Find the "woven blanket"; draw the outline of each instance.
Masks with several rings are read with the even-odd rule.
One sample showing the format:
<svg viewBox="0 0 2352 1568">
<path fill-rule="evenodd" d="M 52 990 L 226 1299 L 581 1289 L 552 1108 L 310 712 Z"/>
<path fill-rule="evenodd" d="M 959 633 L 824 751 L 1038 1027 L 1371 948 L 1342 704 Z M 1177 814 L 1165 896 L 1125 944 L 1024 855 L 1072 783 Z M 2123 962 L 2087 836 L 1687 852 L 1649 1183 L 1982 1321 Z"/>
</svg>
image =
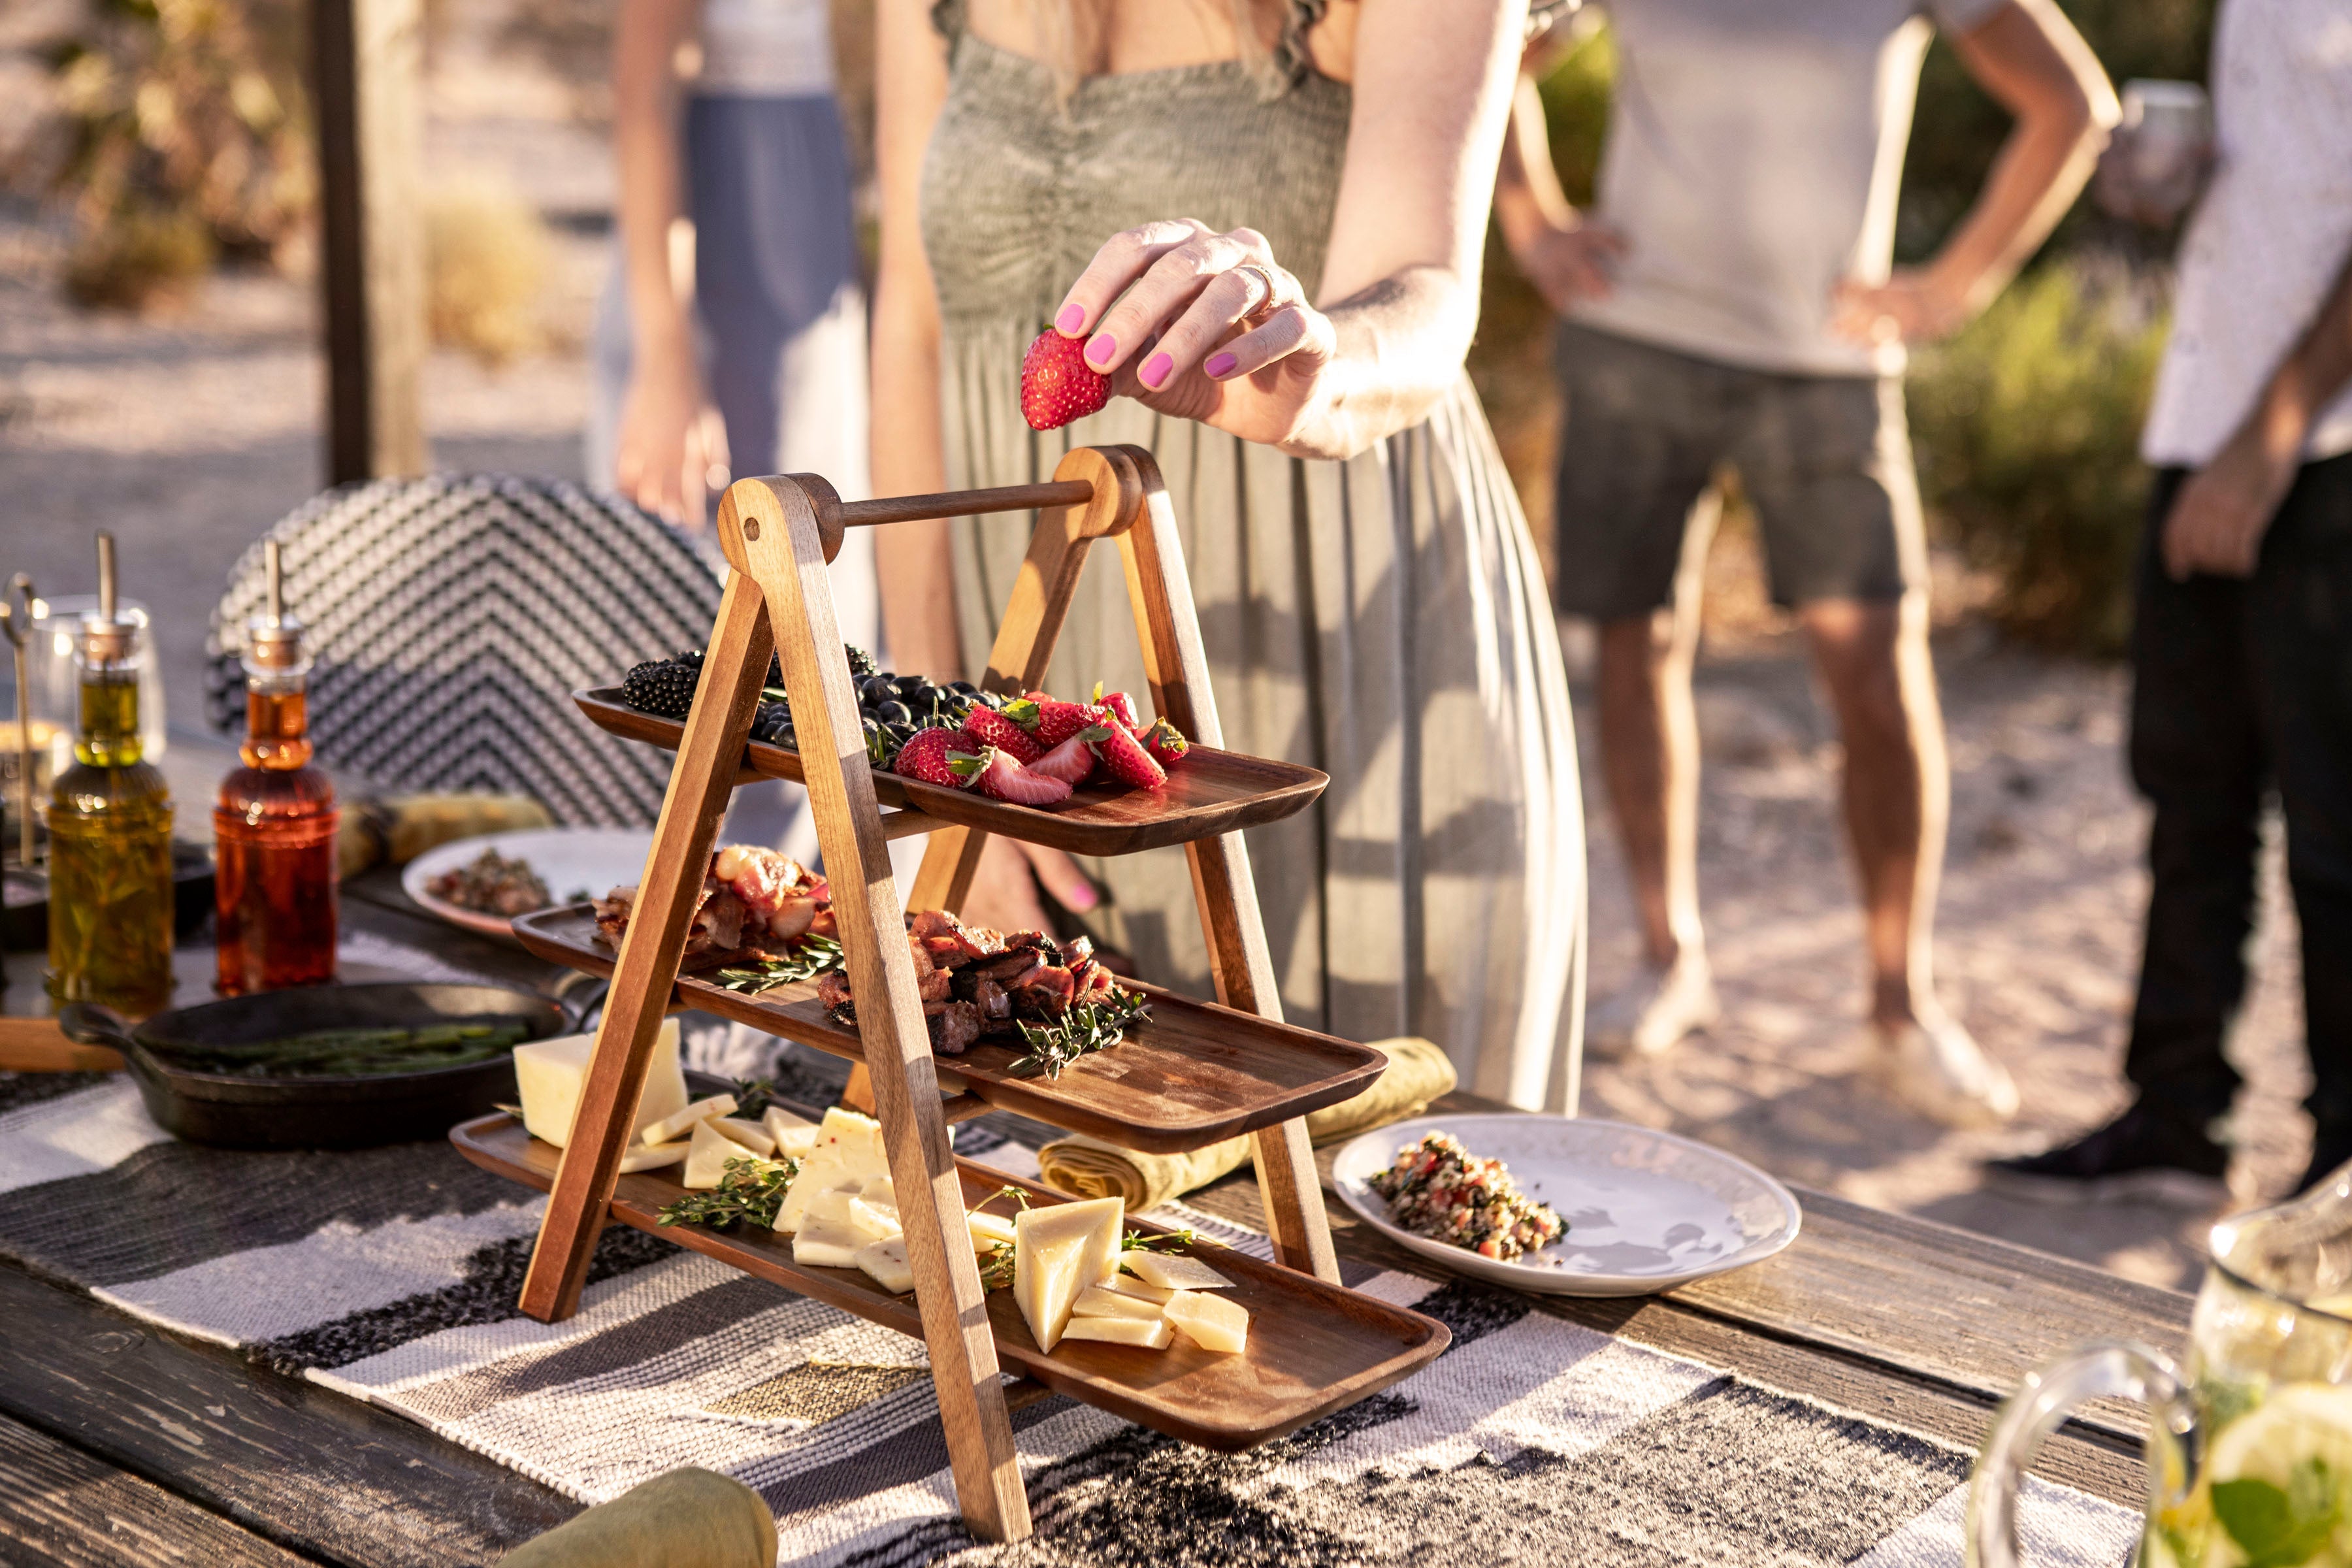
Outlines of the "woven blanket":
<svg viewBox="0 0 2352 1568">
<path fill-rule="evenodd" d="M 658 1472 L 690 1463 L 740 1477 L 774 1509 L 787 1564 L 1864 1564 L 1874 1568 L 1958 1564 L 1969 1454 L 1541 1313 L 1525 1299 L 1471 1282 L 1352 1268 L 1349 1284 L 1444 1321 L 1453 1346 L 1414 1378 L 1247 1455 L 1211 1455 L 1055 1395 L 1019 1411 L 1014 1425 L 1039 1534 L 1016 1548 L 981 1546 L 959 1524 L 921 1343 L 620 1226 L 603 1237 L 579 1315 L 555 1326 L 520 1318 L 514 1307 L 542 1201 L 431 1143 L 343 1153 L 237 1153 L 184 1145 L 153 1126 L 120 1077 L 0 1074 L 0 1251 L 165 1330 L 236 1347 L 255 1361 L 394 1410 L 575 1498 L 602 1500 Z M 2023 1510 L 2032 1562 L 2078 1568 L 2123 1563 L 2137 1531 L 2133 1513 L 2084 1494 L 2035 1481 Z M 1018 1172 L 1034 1151 L 984 1118 L 957 1130 L 960 1152 Z M 1173 1205 L 1152 1215 L 1265 1256 L 1263 1237 Z"/>
</svg>

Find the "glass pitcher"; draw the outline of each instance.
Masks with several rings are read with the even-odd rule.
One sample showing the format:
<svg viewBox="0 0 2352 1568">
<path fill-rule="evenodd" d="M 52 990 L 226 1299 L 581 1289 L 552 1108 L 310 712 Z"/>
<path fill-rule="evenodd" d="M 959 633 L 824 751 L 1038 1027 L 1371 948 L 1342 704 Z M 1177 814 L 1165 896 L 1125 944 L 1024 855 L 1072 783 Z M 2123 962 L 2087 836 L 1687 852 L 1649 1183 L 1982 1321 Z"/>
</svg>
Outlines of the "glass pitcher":
<svg viewBox="0 0 2352 1568">
<path fill-rule="evenodd" d="M 2082 1402 L 2098 1396 L 2132 1396 L 2150 1405 L 2149 1494 L 2141 1568 L 2352 1568 L 2352 1164 L 2311 1192 L 2286 1204 L 2225 1220 L 2211 1231 L 2211 1260 L 2193 1312 L 2186 1372 L 2154 1350 L 2116 1341 L 2089 1344 L 2032 1374 L 2000 1413 L 1971 1483 L 1967 1557 L 1971 1568 L 2011 1568 L 2017 1563 L 2016 1502 L 2021 1479 L 2042 1442 Z"/>
</svg>

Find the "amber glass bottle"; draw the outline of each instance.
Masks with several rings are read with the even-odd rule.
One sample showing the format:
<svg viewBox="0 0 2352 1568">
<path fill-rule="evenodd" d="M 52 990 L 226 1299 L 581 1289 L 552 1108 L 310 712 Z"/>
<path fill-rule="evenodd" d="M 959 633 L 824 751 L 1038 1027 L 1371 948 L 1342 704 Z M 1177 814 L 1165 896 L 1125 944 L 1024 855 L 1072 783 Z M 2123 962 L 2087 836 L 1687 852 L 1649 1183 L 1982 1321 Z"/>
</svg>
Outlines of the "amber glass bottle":
<svg viewBox="0 0 2352 1568">
<path fill-rule="evenodd" d="M 100 611 L 84 620 L 76 638 L 79 696 L 73 764 L 52 785 L 49 813 L 48 985 L 59 1002 L 95 1002 L 135 1018 L 161 1010 L 171 999 L 173 916 L 171 846 L 173 811 L 161 772 L 142 759 L 138 679 L 145 659 L 144 627 L 116 614 L 111 537 L 100 534 Z"/>
<path fill-rule="evenodd" d="M 243 663 L 247 679 L 248 734 L 239 752 L 245 765 L 224 778 L 215 809 L 217 988 L 228 995 L 331 981 L 335 976 L 338 925 L 337 837 L 339 812 L 331 779 L 310 762 L 313 749 L 307 736 L 307 678 L 311 664 L 302 647 L 300 624 L 283 612 L 278 543 L 267 545 L 269 605 L 268 615 L 249 623 Z"/>
</svg>

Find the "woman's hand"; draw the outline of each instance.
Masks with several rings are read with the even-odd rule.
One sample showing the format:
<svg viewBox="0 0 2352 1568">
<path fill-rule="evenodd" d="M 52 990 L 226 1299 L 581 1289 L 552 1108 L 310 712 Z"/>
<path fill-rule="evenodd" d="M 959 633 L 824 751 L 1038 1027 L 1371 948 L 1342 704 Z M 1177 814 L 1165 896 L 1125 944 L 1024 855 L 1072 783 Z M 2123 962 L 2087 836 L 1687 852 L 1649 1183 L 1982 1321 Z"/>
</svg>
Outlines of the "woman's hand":
<svg viewBox="0 0 2352 1568">
<path fill-rule="evenodd" d="M 1555 311 L 1565 314 L 1579 303 L 1606 300 L 1613 290 L 1615 268 L 1628 252 L 1628 240 L 1617 230 L 1602 223 L 1572 219 L 1563 225 L 1547 226 L 1515 250 L 1515 259 L 1523 273 Z"/>
<path fill-rule="evenodd" d="M 722 419 L 707 400 L 699 374 L 690 357 L 681 354 L 652 356 L 634 367 L 625 397 L 616 441 L 614 483 L 626 496 L 674 524 L 698 532 L 704 525 L 707 495 L 729 484 L 729 457 Z"/>
<path fill-rule="evenodd" d="M 1111 237 L 1074 285 L 1055 318 L 1055 329 L 1069 338 L 1087 337 L 1085 359 L 1096 369 L 1113 375 L 1115 390 L 1162 413 L 1200 421 L 1254 442 L 1285 447 L 1326 412 L 1336 394 L 1330 374 L 1338 346 L 1331 320 L 1308 303 L 1300 282 L 1275 260 L 1265 237 L 1245 227 L 1220 235 L 1195 219 L 1150 223 Z"/>
<path fill-rule="evenodd" d="M 966 921 L 1003 931 L 1052 931 L 1052 925 L 1039 893 L 1041 884 L 1063 907 L 1084 913 L 1100 903 L 1100 895 L 1074 860 L 1060 850 L 991 836 L 986 839 L 960 915 Z"/>
</svg>

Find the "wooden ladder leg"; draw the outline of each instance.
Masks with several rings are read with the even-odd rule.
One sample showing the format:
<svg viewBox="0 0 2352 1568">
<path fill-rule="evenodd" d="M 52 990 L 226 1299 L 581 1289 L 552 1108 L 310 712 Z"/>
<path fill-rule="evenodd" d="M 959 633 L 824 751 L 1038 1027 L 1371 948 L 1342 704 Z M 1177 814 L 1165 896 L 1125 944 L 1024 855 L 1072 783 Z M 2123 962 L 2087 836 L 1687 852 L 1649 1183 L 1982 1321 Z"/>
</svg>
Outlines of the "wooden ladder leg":
<svg viewBox="0 0 2352 1568">
<path fill-rule="evenodd" d="M 688 930 L 754 716 L 772 645 L 759 585 L 738 571 L 725 590 L 695 702 L 688 719 L 628 926 L 625 932 L 581 1099 L 520 1299 L 522 1311 L 542 1321 L 561 1321 L 574 1313 L 598 1235 L 604 1225 L 658 1032 L 674 988 Z"/>
<path fill-rule="evenodd" d="M 1155 710 L 1199 744 L 1222 749 L 1223 737 L 1171 506 L 1149 451 L 1124 446 L 1107 450 L 1136 475 L 1137 511 L 1118 538 Z M 1233 833 L 1186 847 L 1220 1001 L 1278 1022 L 1283 1013 L 1244 837 Z M 1340 1279 L 1318 1173 L 1303 1118 L 1254 1134 L 1256 1167 L 1276 1255 L 1286 1265 L 1336 1284 Z"/>
<path fill-rule="evenodd" d="M 988 1305 L 967 1229 L 961 1179 L 949 1142 L 930 1045 L 827 576 L 826 563 L 839 543 L 839 518 L 821 515 L 838 503 L 817 480 L 786 478 L 742 480 L 730 489 L 719 512 L 719 534 L 730 561 L 762 587 L 799 733 L 803 768 L 856 1007 L 864 1056 L 893 1180 L 961 1510 L 974 1533 L 1000 1542 L 1025 1539 L 1032 1528 L 998 1366 Z"/>
</svg>

